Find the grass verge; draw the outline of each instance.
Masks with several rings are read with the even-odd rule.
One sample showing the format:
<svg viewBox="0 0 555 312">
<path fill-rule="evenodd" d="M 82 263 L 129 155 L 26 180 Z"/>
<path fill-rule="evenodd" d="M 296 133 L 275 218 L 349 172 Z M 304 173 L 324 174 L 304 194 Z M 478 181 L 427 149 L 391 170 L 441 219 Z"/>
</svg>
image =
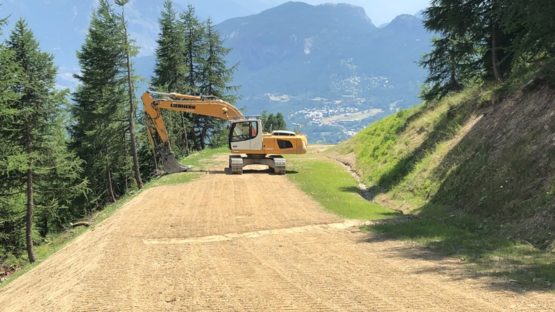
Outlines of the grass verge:
<svg viewBox="0 0 555 312">
<path fill-rule="evenodd" d="M 4 287 L 42 262 L 72 241 L 74 239 L 89 230 L 83 227 L 77 227 L 60 233 L 50 234 L 45 238 L 45 243 L 35 246 L 36 263 L 30 264 L 25 264 L 4 280 L 0 282 L 0 288 Z M 134 190 L 121 197 L 114 203 L 108 205 L 101 210 L 93 214 L 90 218 L 91 228 L 97 225 L 112 215 L 119 209 L 141 192 L 157 186 L 181 184 L 189 182 L 200 177 L 203 174 L 195 170 L 194 172 L 178 173 L 159 177 L 147 182 L 142 190 Z M 193 166 L 193 169 L 202 169 L 206 166 L 212 164 L 211 158 L 217 155 L 227 152 L 227 148 L 216 148 L 214 149 L 207 149 L 203 151 L 195 153 L 181 160 L 182 163 Z"/>
<path fill-rule="evenodd" d="M 287 158 L 292 159 L 290 167 L 291 171 L 287 173 L 287 177 L 299 186 L 303 191 L 311 196 L 327 210 L 344 218 L 353 219 L 373 220 L 386 218 L 397 214 L 393 211 L 377 204 L 366 200 L 360 195 L 356 180 L 340 165 L 333 161 L 324 158 L 320 159 L 309 158 L 304 156 L 292 156 Z"/>
</svg>

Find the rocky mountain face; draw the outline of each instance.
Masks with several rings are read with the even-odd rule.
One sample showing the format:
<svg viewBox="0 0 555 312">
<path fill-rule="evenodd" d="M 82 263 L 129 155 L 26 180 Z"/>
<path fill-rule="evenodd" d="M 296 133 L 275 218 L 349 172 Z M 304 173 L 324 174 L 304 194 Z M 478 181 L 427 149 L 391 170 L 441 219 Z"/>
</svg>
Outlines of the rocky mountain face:
<svg viewBox="0 0 555 312">
<path fill-rule="evenodd" d="M 376 27 L 366 15 L 362 8 L 345 4 L 329 4 L 314 6 L 299 2 L 290 2 L 254 15 L 227 20 L 217 26 L 227 46 L 233 49 L 228 59 L 230 64 L 239 64 L 234 83 L 240 85 L 241 105 L 245 107 L 249 114 L 257 114 L 264 110 L 272 112 L 280 111 L 284 113 L 291 128 L 297 126 L 310 136 L 312 142 L 338 142 L 350 136 L 372 121 L 403 108 L 417 104 L 419 88 L 425 77 L 425 71 L 416 64 L 422 55 L 430 49 L 431 34 L 424 29 L 420 18 L 409 15 L 400 15 L 385 27 Z"/>
</svg>

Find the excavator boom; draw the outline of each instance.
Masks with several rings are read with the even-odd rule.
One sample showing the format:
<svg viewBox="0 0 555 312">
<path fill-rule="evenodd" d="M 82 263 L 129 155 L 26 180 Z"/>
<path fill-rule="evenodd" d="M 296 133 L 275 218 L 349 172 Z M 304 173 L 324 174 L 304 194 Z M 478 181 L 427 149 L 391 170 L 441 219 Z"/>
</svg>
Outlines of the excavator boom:
<svg viewBox="0 0 555 312">
<path fill-rule="evenodd" d="M 174 93 L 166 93 L 147 91 L 142 96 L 145 112 L 153 122 L 162 142 L 169 142 L 167 130 L 165 124 L 161 115 L 160 110 L 170 110 L 180 112 L 184 112 L 227 120 L 240 119 L 244 118 L 243 114 L 235 107 L 229 103 L 213 97 L 208 97 L 185 95 Z"/>
</svg>

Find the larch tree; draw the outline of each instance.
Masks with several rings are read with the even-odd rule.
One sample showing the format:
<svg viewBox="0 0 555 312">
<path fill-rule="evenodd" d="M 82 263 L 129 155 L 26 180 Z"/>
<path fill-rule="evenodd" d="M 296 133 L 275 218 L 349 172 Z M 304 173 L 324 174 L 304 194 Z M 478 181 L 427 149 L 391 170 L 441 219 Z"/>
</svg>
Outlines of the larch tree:
<svg viewBox="0 0 555 312">
<path fill-rule="evenodd" d="M 121 19 L 113 11 L 107 0 L 100 0 L 98 8 L 93 13 L 85 42 L 77 54 L 81 69 L 79 74 L 74 76 L 81 82 L 73 95 L 75 103 L 72 110 L 75 121 L 71 129 L 72 139 L 72 146 L 81 159 L 85 161 L 85 172 L 90 181 L 91 188 L 95 197 L 93 201 L 100 205 L 107 201 L 115 201 L 118 196 L 124 194 L 128 186 L 129 174 L 132 170 L 132 162 L 129 156 L 127 134 L 129 130 L 128 117 L 126 107 L 129 100 L 127 75 L 125 75 L 125 51 Z"/>
</svg>

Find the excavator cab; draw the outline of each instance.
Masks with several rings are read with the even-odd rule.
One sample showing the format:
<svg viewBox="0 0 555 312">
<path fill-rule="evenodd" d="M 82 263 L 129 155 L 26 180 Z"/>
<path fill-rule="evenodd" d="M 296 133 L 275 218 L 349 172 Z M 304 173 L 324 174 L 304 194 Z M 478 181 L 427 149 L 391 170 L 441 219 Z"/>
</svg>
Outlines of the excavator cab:
<svg viewBox="0 0 555 312">
<path fill-rule="evenodd" d="M 246 153 L 249 151 L 258 151 L 262 150 L 262 143 L 263 139 L 262 128 L 262 124 L 260 119 L 250 118 L 243 120 L 237 120 L 231 121 L 229 136 L 229 147 L 231 151 L 242 151 Z"/>
</svg>

